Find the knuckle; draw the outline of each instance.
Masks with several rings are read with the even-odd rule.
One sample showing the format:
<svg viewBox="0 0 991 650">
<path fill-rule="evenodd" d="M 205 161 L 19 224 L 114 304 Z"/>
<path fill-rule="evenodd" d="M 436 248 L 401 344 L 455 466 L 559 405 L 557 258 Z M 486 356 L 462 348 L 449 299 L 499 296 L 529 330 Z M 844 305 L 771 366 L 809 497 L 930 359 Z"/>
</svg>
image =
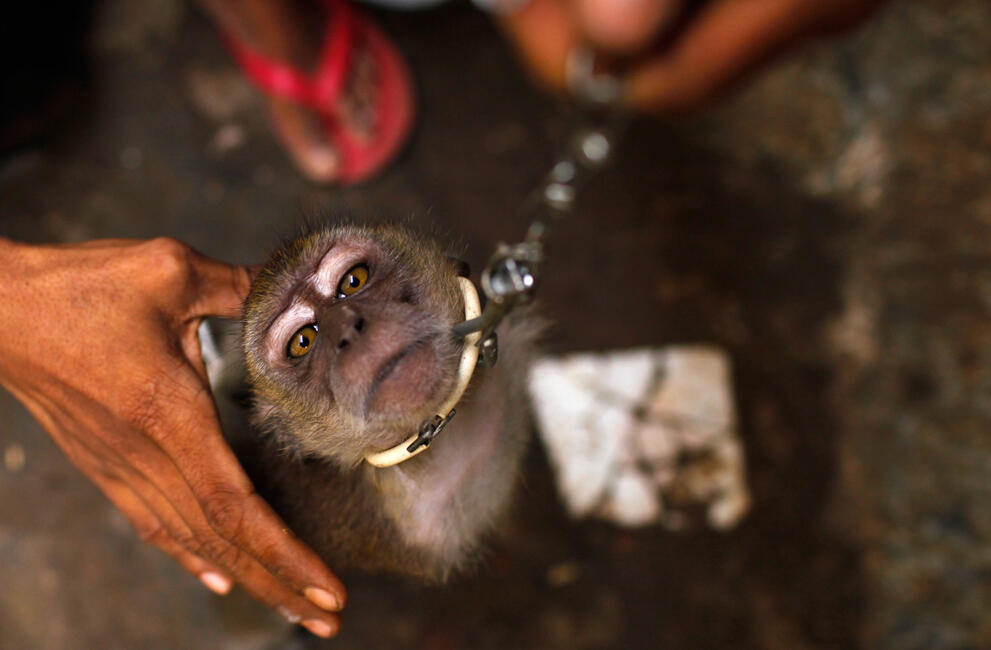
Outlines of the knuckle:
<svg viewBox="0 0 991 650">
<path fill-rule="evenodd" d="M 298 581 L 294 579 L 293 572 L 287 567 L 281 563 L 273 560 L 274 553 L 272 554 L 265 553 L 259 557 L 259 561 L 265 569 L 270 574 L 278 581 L 283 584 L 290 585 L 299 585 Z"/>
<path fill-rule="evenodd" d="M 224 567 L 237 577 L 243 572 L 244 554 L 239 548 L 218 538 L 202 542 L 198 546 L 202 556 L 207 557 L 219 565 Z"/>
<path fill-rule="evenodd" d="M 175 543 L 184 550 L 195 555 L 201 555 L 204 550 L 204 546 L 189 529 L 177 532 L 172 532 L 171 536 Z"/>
<path fill-rule="evenodd" d="M 244 516 L 243 501 L 239 495 L 227 490 L 215 489 L 206 496 L 202 501 L 203 510 L 212 528 L 222 537 L 229 540 L 238 538 L 242 531 Z"/>
<path fill-rule="evenodd" d="M 173 238 L 167 237 L 160 237 L 148 241 L 145 245 L 145 262 L 148 268 L 154 271 L 160 280 L 173 282 L 185 280 L 190 277 L 193 264 L 193 251 L 189 246 Z"/>
<path fill-rule="evenodd" d="M 140 525 L 136 527 L 136 531 L 139 538 L 143 542 L 157 546 L 162 546 L 169 540 L 169 535 L 162 526 L 157 524 Z"/>
</svg>

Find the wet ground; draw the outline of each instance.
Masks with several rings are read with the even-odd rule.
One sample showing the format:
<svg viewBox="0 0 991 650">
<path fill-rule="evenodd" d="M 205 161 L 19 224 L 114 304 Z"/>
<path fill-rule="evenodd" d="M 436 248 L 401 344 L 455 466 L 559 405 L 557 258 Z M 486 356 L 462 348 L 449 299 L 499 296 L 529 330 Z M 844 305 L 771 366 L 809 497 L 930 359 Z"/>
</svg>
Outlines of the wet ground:
<svg viewBox="0 0 991 650">
<path fill-rule="evenodd" d="M 991 8 L 982 2 L 897 2 L 851 38 L 806 49 L 722 107 L 690 119 L 636 122 L 615 165 L 590 186 L 575 216 L 556 234 L 541 299 L 555 323 L 547 342 L 551 351 L 595 350 L 686 342 L 721 343 L 732 355 L 755 508 L 732 533 L 633 531 L 567 520 L 554 494 L 545 458 L 535 443 L 515 517 L 476 574 L 443 588 L 421 589 L 385 579 L 346 575 L 351 598 L 341 635 L 329 648 L 991 648 L 991 435 L 991 185 Z M 102 2 L 91 16 L 89 55 L 75 53 L 71 27 L 17 55 L 36 53 L 49 84 L 7 73 L 21 101 L 4 98 L 0 169 L 0 234 L 35 242 L 171 235 L 223 260 L 255 262 L 302 218 L 342 212 L 373 219 L 409 217 L 458 241 L 477 270 L 497 240 L 517 238 L 525 226 L 515 209 L 548 165 L 565 126 L 560 105 L 530 87 L 487 19 L 463 4 L 414 15 L 381 15 L 415 71 L 421 95 L 421 125 L 402 160 L 375 182 L 348 190 L 319 189 L 300 181 L 270 138 L 260 101 L 242 82 L 201 14 L 176 0 Z M 215 598 L 162 554 L 136 540 L 127 523 L 69 463 L 10 395 L 0 394 L 0 648 L 269 648 L 290 643 L 290 629 L 242 595 Z"/>
</svg>

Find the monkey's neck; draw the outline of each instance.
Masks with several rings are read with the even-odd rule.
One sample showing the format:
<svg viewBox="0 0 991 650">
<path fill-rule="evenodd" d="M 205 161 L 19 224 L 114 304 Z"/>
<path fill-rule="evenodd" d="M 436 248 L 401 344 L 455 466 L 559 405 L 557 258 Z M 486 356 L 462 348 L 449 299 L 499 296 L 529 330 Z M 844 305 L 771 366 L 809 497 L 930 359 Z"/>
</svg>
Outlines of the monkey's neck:
<svg viewBox="0 0 991 650">
<path fill-rule="evenodd" d="M 381 501 L 385 515 L 391 519 L 406 543 L 432 556 L 458 559 L 476 545 L 480 536 L 502 509 L 513 484 L 526 433 L 520 409 L 506 409 L 506 380 L 497 366 L 477 379 L 472 391 L 458 406 L 458 413 L 424 453 L 396 466 L 380 469 L 368 466 L 365 470 L 382 497 Z"/>
</svg>

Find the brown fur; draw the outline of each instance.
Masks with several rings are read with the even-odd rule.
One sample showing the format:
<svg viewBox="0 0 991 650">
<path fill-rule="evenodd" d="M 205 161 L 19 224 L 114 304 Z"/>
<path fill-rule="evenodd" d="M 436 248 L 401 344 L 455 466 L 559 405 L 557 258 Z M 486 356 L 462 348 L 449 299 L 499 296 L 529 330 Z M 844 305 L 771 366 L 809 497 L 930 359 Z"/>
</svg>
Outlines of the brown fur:
<svg viewBox="0 0 991 650">
<path fill-rule="evenodd" d="M 392 468 L 377 469 L 361 461 L 365 453 L 389 447 L 410 436 L 448 394 L 456 371 L 461 342 L 449 335 L 450 327 L 464 315 L 455 270 L 436 243 L 402 227 L 345 227 L 313 232 L 282 247 L 264 267 L 246 303 L 243 333 L 244 361 L 253 390 L 254 432 L 238 438 L 234 447 L 259 490 L 293 529 L 334 567 L 395 572 L 436 582 L 470 562 L 486 533 L 492 530 L 510 500 L 527 437 L 524 381 L 537 329 L 527 317 L 505 323 L 500 330 L 500 361 L 494 369 L 478 369 L 455 417 L 424 454 Z M 341 370 L 331 367 L 345 357 L 334 357 L 327 364 L 316 358 L 308 369 L 271 361 L 268 327 L 291 300 L 312 292 L 311 274 L 333 246 L 369 251 L 373 273 L 382 268 L 378 286 L 369 281 L 366 299 L 345 305 L 376 316 L 367 333 L 399 331 L 399 336 L 422 336 L 424 331 L 438 339 L 425 367 L 435 374 L 437 389 L 425 400 L 400 413 L 363 413 L 355 406 L 368 396 L 348 394 L 353 390 L 326 378 Z M 423 390 L 418 365 L 411 365 L 411 376 L 392 380 L 403 391 Z M 317 296 L 312 299 L 329 303 L 325 315 L 343 307 Z M 360 376 L 373 372 L 358 363 L 356 373 Z M 327 347 L 335 339 L 319 342 Z"/>
</svg>

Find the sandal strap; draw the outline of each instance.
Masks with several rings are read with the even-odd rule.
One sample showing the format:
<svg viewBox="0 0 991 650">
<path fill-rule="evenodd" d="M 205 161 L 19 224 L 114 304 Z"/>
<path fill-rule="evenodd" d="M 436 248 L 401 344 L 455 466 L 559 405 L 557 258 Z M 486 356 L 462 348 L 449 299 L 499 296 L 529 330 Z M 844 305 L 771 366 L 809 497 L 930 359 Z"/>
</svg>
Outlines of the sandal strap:
<svg viewBox="0 0 991 650">
<path fill-rule="evenodd" d="M 345 85 L 352 65 L 356 31 L 354 11 L 346 0 L 326 0 L 330 24 L 325 34 L 319 65 L 313 83 L 313 90 L 316 100 L 324 107 L 334 108 Z"/>
<path fill-rule="evenodd" d="M 272 61 L 256 52 L 226 33 L 222 34 L 224 42 L 246 74 L 259 88 L 271 94 L 298 102 L 323 113 L 333 112 L 350 70 L 355 39 L 354 15 L 346 0 L 325 0 L 328 11 L 328 26 L 325 32 L 317 69 L 311 78 L 289 64 Z"/>
</svg>

